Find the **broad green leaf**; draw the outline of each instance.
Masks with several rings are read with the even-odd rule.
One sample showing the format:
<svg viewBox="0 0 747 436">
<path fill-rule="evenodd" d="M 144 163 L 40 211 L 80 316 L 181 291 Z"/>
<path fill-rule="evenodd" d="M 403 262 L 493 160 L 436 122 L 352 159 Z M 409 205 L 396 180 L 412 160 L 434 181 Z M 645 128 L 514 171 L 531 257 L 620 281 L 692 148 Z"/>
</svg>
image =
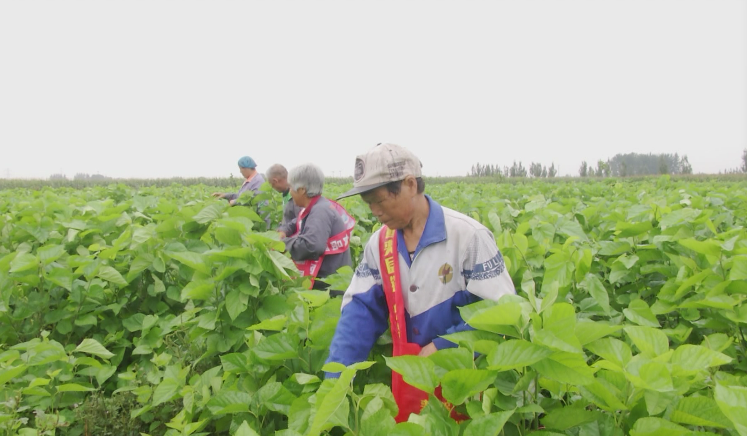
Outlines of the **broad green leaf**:
<svg viewBox="0 0 747 436">
<path fill-rule="evenodd" d="M 194 300 L 208 300 L 214 293 L 216 288 L 216 284 L 208 280 L 192 280 L 181 291 L 181 301 Z"/>
<path fill-rule="evenodd" d="M 239 246 L 242 242 L 241 233 L 238 229 L 223 227 L 218 227 L 215 231 L 215 237 L 218 241 L 231 246 Z"/>
<path fill-rule="evenodd" d="M 460 369 L 471 369 L 474 365 L 474 359 L 473 355 L 469 350 L 462 348 L 448 348 L 439 350 L 427 357 L 436 364 L 436 366 L 440 368 L 445 372 Z"/>
<path fill-rule="evenodd" d="M 79 384 L 70 383 L 68 384 L 64 384 L 56 386 L 57 392 L 80 392 L 95 391 L 95 388 L 86 387 Z"/>
<path fill-rule="evenodd" d="M 17 256 L 12 260 L 10 264 L 10 268 L 9 272 L 16 273 L 30 270 L 39 267 L 39 261 L 36 256 L 29 253 L 24 253 Z"/>
<path fill-rule="evenodd" d="M 172 258 L 184 264 L 197 271 L 207 274 L 211 274 L 211 267 L 204 257 L 204 256 L 198 253 L 186 251 L 184 252 L 177 252 L 169 251 L 165 253 Z"/>
<path fill-rule="evenodd" d="M 715 388 L 715 400 L 722 413 L 730 420 L 734 427 L 741 436 L 747 436 L 747 414 L 744 413 L 747 408 L 747 387 L 739 386 L 725 386 L 717 382 Z"/>
<path fill-rule="evenodd" d="M 159 294 L 165 292 L 166 290 L 165 286 L 161 279 L 160 280 L 157 276 L 153 275 L 154 285 L 154 290 L 156 294 Z"/>
<path fill-rule="evenodd" d="M 566 430 L 586 423 L 595 421 L 599 419 L 599 413 L 586 410 L 582 408 L 574 407 L 563 407 L 552 411 L 545 415 L 541 420 L 542 423 L 546 428 L 554 430 Z"/>
<path fill-rule="evenodd" d="M 659 415 L 674 403 L 679 394 L 675 391 L 659 391 L 647 389 L 644 392 L 644 397 L 647 413 L 651 416 Z"/>
<path fill-rule="evenodd" d="M 619 332 L 624 327 L 620 325 L 612 325 L 602 322 L 589 321 L 588 319 L 582 319 L 577 322 L 575 330 L 575 334 L 582 346 L 602 338 Z"/>
<path fill-rule="evenodd" d="M 659 362 L 653 361 L 642 365 L 639 369 L 639 376 L 643 381 L 645 388 L 659 392 L 668 392 L 673 390 L 673 385 L 670 373 L 666 366 Z"/>
<path fill-rule="evenodd" d="M 259 436 L 259 435 L 256 431 L 252 429 L 246 421 L 243 421 L 242 423 L 234 434 L 234 436 Z"/>
<path fill-rule="evenodd" d="M 51 381 L 50 379 L 42 378 L 35 378 L 30 384 L 29 382 L 29 387 L 46 386 L 47 384 L 48 386 Z"/>
<path fill-rule="evenodd" d="M 296 294 L 300 296 L 309 303 L 310 307 L 320 307 L 329 300 L 330 296 L 327 291 L 315 291 L 296 291 Z"/>
<path fill-rule="evenodd" d="M 574 258 L 575 258 L 575 278 L 576 282 L 581 282 L 586 275 L 590 270 L 592 263 L 592 250 L 587 248 L 577 250 L 577 253 Z"/>
<path fill-rule="evenodd" d="M 645 417 L 637 420 L 630 432 L 631 436 L 683 436 L 691 432 L 686 428 L 663 419 L 654 417 Z"/>
<path fill-rule="evenodd" d="M 235 320 L 238 316 L 246 310 L 248 303 L 248 296 L 242 293 L 237 289 L 232 289 L 226 296 L 226 309 L 231 319 L 231 320 Z"/>
<path fill-rule="evenodd" d="M 220 356 L 221 363 L 225 372 L 227 373 L 234 372 L 249 372 L 248 360 L 246 355 L 239 353 L 231 353 L 229 354 L 224 354 Z"/>
<path fill-rule="evenodd" d="M 156 325 L 159 319 L 158 316 L 152 315 L 148 315 L 143 318 L 143 322 L 142 329 L 147 332 L 147 331 L 155 325 Z"/>
<path fill-rule="evenodd" d="M 587 274 L 584 280 L 579 286 L 587 291 L 607 315 L 610 315 L 609 295 L 608 291 L 604 287 L 602 283 L 596 275 L 592 274 Z"/>
<path fill-rule="evenodd" d="M 671 359 L 671 363 L 678 366 L 687 371 L 699 371 L 711 367 L 723 365 L 730 363 L 733 359 L 726 355 L 709 349 L 701 345 L 684 344 L 677 348 L 672 355 Z"/>
<path fill-rule="evenodd" d="M 312 395 L 311 393 L 307 393 L 297 398 L 291 406 L 288 421 L 288 427 L 289 431 L 297 432 L 297 434 L 302 434 L 306 432 L 310 426 L 313 415 L 314 404 L 309 403 L 309 399 Z"/>
<path fill-rule="evenodd" d="M 567 253 L 562 252 L 553 254 L 548 257 L 544 260 L 544 267 L 545 269 L 541 293 L 546 295 L 550 292 L 551 286 L 557 286 L 558 289 L 567 289 L 571 284 L 573 276 L 574 264 Z"/>
<path fill-rule="evenodd" d="M 676 210 L 665 215 L 660 219 L 659 224 L 662 230 L 664 230 L 672 226 L 681 224 L 689 222 L 697 216 L 702 212 L 699 210 L 688 208 L 682 208 L 684 209 Z"/>
<path fill-rule="evenodd" d="M 239 391 L 228 389 L 220 389 L 207 403 L 207 407 L 214 416 L 228 414 L 232 414 L 248 412 L 250 407 L 252 404 L 252 395 L 246 392 Z"/>
<path fill-rule="evenodd" d="M 643 326 L 647 326 L 656 328 L 660 328 L 659 322 L 645 301 L 641 299 L 636 299 L 629 304 L 628 308 L 623 309 L 623 313 L 627 319 L 636 324 Z"/>
<path fill-rule="evenodd" d="M 721 412 L 715 400 L 705 397 L 687 397 L 681 399 L 672 413 L 671 420 L 676 423 L 689 425 L 722 428 L 731 428 L 732 425 L 728 418 Z"/>
<path fill-rule="evenodd" d="M 65 254 L 65 248 L 60 245 L 47 245 L 38 249 L 36 253 L 41 261 L 45 266 L 50 264 L 61 257 Z"/>
<path fill-rule="evenodd" d="M 546 347 L 523 340 L 510 340 L 500 344 L 496 350 L 488 356 L 488 369 L 502 371 L 521 368 L 532 365 L 552 355 L 554 351 Z"/>
<path fill-rule="evenodd" d="M 629 346 L 624 342 L 614 338 L 603 338 L 586 345 L 587 349 L 597 355 L 613 363 L 623 369 L 630 361 L 632 357 L 632 352 Z"/>
<path fill-rule="evenodd" d="M 599 243 L 601 247 L 598 254 L 606 256 L 613 256 L 622 254 L 630 251 L 632 247 L 628 242 L 620 241 L 602 241 Z"/>
<path fill-rule="evenodd" d="M 269 257 L 274 264 L 277 268 L 280 273 L 284 276 L 288 276 L 286 270 L 297 271 L 297 268 L 291 259 L 285 256 L 279 252 L 274 250 L 269 252 Z"/>
<path fill-rule="evenodd" d="M 90 339 L 85 339 L 78 345 L 74 351 L 79 352 L 90 354 L 106 359 L 109 359 L 115 355 L 109 351 L 102 345 L 94 339 Z"/>
<path fill-rule="evenodd" d="M 656 357 L 666 352 L 669 348 L 669 343 L 666 334 L 658 330 L 648 327 L 636 327 L 630 326 L 623 329 L 641 353 L 650 358 Z"/>
<path fill-rule="evenodd" d="M 617 237 L 622 238 L 626 238 L 638 236 L 646 233 L 650 231 L 653 227 L 650 221 L 641 222 L 637 223 L 629 223 L 621 221 L 617 223 L 616 230 L 620 232 L 617 235 Z"/>
<path fill-rule="evenodd" d="M 676 241 L 681 245 L 696 252 L 697 253 L 717 257 L 721 256 L 721 245 L 714 240 L 700 241 L 693 239 L 687 238 L 689 239 L 681 239 Z"/>
<path fill-rule="evenodd" d="M 294 336 L 288 333 L 278 333 L 267 337 L 252 349 L 252 352 L 258 357 L 264 360 L 271 361 L 281 361 L 298 357 L 297 339 L 294 339 Z"/>
<path fill-rule="evenodd" d="M 616 395 L 619 391 L 606 380 L 599 378 L 595 378 L 594 382 L 578 388 L 584 398 L 592 402 L 602 409 L 610 412 L 614 412 L 628 409 L 620 396 Z"/>
<path fill-rule="evenodd" d="M 339 408 L 343 407 L 343 402 L 347 407 L 347 393 L 351 383 L 352 379 L 355 374 L 355 370 L 344 370 L 331 388 L 326 394 L 316 408 L 312 423 L 306 434 L 308 436 L 318 436 L 330 418 L 336 413 Z"/>
<path fill-rule="evenodd" d="M 278 315 L 271 318 L 265 320 L 259 323 L 253 325 L 247 328 L 247 330 L 261 330 L 278 331 L 282 331 L 285 327 L 288 321 L 288 317 L 285 315 Z"/>
<path fill-rule="evenodd" d="M 365 408 L 361 420 L 361 430 L 360 434 L 375 436 L 388 436 L 396 425 L 395 420 L 390 411 L 385 407 L 382 398 L 375 397 Z"/>
<path fill-rule="evenodd" d="M 495 379 L 496 373 L 491 371 L 476 369 L 459 369 L 448 372 L 441 380 L 442 390 L 443 396 L 446 400 L 455 405 L 460 405 L 469 397 L 482 391 L 491 385 Z"/>
<path fill-rule="evenodd" d="M 257 393 L 260 404 L 272 411 L 279 412 L 288 415 L 292 404 L 296 398 L 292 393 L 279 382 L 265 384 Z"/>
<path fill-rule="evenodd" d="M 460 346 L 474 350 L 476 352 L 483 354 L 488 354 L 493 352 L 498 343 L 503 339 L 500 335 L 480 330 L 469 330 L 465 331 L 448 334 L 440 336 L 440 337 Z M 488 344 L 487 348 L 482 346 Z"/>
<path fill-rule="evenodd" d="M 701 272 L 690 277 L 681 284 L 675 292 L 674 295 L 675 300 L 682 298 L 687 292 L 690 288 L 700 283 L 708 277 L 713 274 L 710 270 L 701 271 Z"/>
<path fill-rule="evenodd" d="M 409 384 L 428 393 L 433 393 L 438 381 L 435 372 L 435 364 L 430 360 L 426 358 L 410 355 L 404 355 L 395 357 L 384 357 L 387 365 L 394 371 L 402 375 L 404 381 Z"/>
<path fill-rule="evenodd" d="M 498 333 L 503 333 L 502 326 L 511 325 L 516 325 L 520 319 L 521 313 L 521 307 L 518 303 L 510 302 L 511 303 L 500 304 L 489 308 L 465 320 L 469 325 L 477 329 Z"/>
<path fill-rule="evenodd" d="M 131 332 L 142 330 L 143 322 L 145 315 L 141 313 L 137 313 L 123 320 L 122 324 L 125 328 Z"/>
<path fill-rule="evenodd" d="M 587 237 L 580 224 L 576 221 L 561 217 L 557 222 L 556 232 L 567 237 L 578 237 L 582 241 L 586 241 Z"/>
<path fill-rule="evenodd" d="M 560 382 L 580 386 L 588 385 L 594 382 L 593 371 L 586 363 L 581 355 L 572 353 L 558 352 L 532 365 L 534 369 L 546 378 Z"/>
<path fill-rule="evenodd" d="M 500 434 L 505 424 L 514 412 L 512 411 L 505 411 L 503 412 L 498 412 L 476 418 L 471 420 L 465 429 L 464 436 L 496 436 Z"/>
<path fill-rule="evenodd" d="M 535 333 L 534 341 L 541 345 L 561 351 L 572 352 L 582 352 L 581 344 L 575 335 L 576 319 L 575 311 L 573 306 L 567 303 L 556 303 L 545 311 L 543 315 L 543 328 Z"/>
<path fill-rule="evenodd" d="M 732 265 L 729 273 L 728 280 L 747 280 L 747 256 L 736 256 L 732 258 Z"/>
<path fill-rule="evenodd" d="M 499 234 L 503 231 L 500 218 L 498 215 L 495 211 L 490 211 L 488 215 L 488 219 L 491 226 L 494 234 Z"/>
<path fill-rule="evenodd" d="M 225 209 L 225 205 L 221 202 L 217 202 L 208 205 L 202 209 L 199 213 L 192 217 L 197 223 L 203 224 L 212 221 L 221 217 L 223 212 Z"/>
<path fill-rule="evenodd" d="M 29 396 L 42 396 L 46 397 L 51 396 L 50 392 L 40 387 L 27 387 L 22 390 L 22 394 Z M 2 420 L 0 417 L 0 422 L 2 422 Z"/>
<path fill-rule="evenodd" d="M 0 369 L 0 386 L 1 386 L 14 378 L 19 376 L 24 373 L 27 368 L 27 365 L 22 364 L 17 366 L 3 369 Z"/>
<path fill-rule="evenodd" d="M 97 275 L 97 276 L 109 282 L 122 286 L 126 286 L 127 282 L 118 271 L 111 267 L 107 266 L 102 266 Z"/>
<path fill-rule="evenodd" d="M 158 405 L 172 400 L 176 396 L 178 392 L 181 387 L 180 383 L 176 380 L 172 378 L 166 378 L 156 387 L 153 393 L 152 402 L 152 406 L 154 407 Z"/>
</svg>

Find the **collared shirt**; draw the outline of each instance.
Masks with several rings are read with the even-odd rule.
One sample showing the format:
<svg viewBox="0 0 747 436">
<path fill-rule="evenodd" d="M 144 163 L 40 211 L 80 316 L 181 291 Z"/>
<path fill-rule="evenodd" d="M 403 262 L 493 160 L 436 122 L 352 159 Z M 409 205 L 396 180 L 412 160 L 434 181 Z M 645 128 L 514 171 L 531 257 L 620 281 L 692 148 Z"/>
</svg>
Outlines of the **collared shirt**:
<svg viewBox="0 0 747 436">
<path fill-rule="evenodd" d="M 250 190 L 254 192 L 255 196 L 258 193 L 261 186 L 265 181 L 264 177 L 260 174 L 255 172 L 253 175 L 245 180 L 237 193 L 226 194 L 224 198 L 228 200 L 234 200 L 239 198 L 243 192 Z"/>
<path fill-rule="evenodd" d="M 516 293 L 502 256 L 489 229 L 470 217 L 442 206 L 426 195 L 430 209 L 423 233 L 411 259 L 401 230 L 397 231 L 401 285 L 403 290 L 408 341 L 423 346 L 433 342 L 437 349 L 457 346 L 438 336 L 471 329 L 461 317 L 458 308 L 484 299 L 498 300 L 503 295 Z M 381 281 L 378 230 L 370 238 L 365 248 L 363 257 L 343 298 L 341 316 L 330 347 L 328 362 L 337 362 L 348 365 L 365 360 L 378 337 L 388 329 L 389 313 Z"/>
<path fill-rule="evenodd" d="M 292 198 L 290 194 L 290 189 L 289 189 L 282 193 L 282 199 L 283 205 L 286 205 L 290 200 L 291 202 Z"/>
</svg>

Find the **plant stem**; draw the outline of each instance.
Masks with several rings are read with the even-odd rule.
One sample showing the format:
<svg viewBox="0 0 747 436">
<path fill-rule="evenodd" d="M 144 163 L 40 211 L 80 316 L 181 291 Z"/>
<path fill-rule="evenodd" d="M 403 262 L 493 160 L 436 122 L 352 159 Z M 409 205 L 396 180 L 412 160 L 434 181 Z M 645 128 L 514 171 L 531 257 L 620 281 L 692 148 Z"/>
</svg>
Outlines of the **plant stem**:
<svg viewBox="0 0 747 436">
<path fill-rule="evenodd" d="M 534 400 L 535 404 L 539 406 L 538 385 L 538 375 L 535 375 L 534 384 L 535 391 L 534 396 Z M 539 428 L 539 413 L 535 413 L 535 419 L 534 428 L 537 429 Z"/>
</svg>

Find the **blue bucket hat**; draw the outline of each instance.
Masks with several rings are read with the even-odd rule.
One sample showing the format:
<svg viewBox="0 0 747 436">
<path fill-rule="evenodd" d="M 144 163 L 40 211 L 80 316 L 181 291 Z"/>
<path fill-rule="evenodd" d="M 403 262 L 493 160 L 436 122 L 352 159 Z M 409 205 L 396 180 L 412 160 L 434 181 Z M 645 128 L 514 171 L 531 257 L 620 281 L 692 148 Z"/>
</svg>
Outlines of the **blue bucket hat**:
<svg viewBox="0 0 747 436">
<path fill-rule="evenodd" d="M 250 157 L 248 156 L 244 156 L 239 159 L 238 163 L 239 167 L 244 168 L 248 168 L 252 169 L 256 168 L 256 164 L 254 160 Z"/>
</svg>

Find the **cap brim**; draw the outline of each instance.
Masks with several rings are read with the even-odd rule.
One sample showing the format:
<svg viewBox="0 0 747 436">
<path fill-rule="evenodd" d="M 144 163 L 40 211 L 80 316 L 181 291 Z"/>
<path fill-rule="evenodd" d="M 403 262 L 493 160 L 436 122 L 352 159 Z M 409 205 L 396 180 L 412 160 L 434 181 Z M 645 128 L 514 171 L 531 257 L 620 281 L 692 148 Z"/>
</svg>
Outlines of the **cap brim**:
<svg viewBox="0 0 747 436">
<path fill-rule="evenodd" d="M 356 195 L 363 194 L 370 191 L 386 185 L 391 182 L 385 182 L 376 184 L 358 187 L 355 187 L 337 197 L 337 200 L 348 197 Z"/>
</svg>

